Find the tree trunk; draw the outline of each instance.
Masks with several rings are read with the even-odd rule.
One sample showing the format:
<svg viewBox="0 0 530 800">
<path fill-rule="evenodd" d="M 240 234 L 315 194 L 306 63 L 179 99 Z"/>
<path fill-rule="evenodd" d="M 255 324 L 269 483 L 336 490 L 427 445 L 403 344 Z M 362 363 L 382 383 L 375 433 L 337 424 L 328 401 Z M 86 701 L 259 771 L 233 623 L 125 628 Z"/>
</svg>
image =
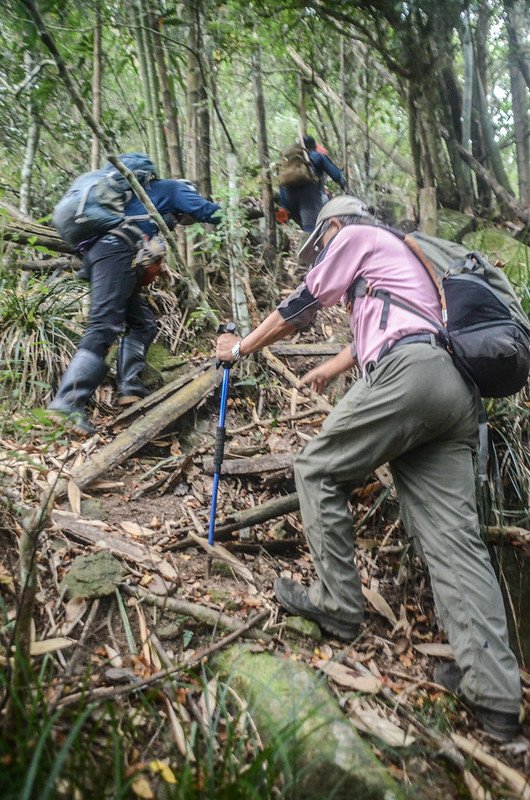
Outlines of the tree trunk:
<svg viewBox="0 0 530 800">
<path fill-rule="evenodd" d="M 190 0 L 188 8 L 188 23 L 189 27 L 188 42 L 189 47 L 188 54 L 188 162 L 189 176 L 197 183 L 202 196 L 211 197 L 210 148 L 209 113 L 204 75 L 201 69 L 202 38 L 201 31 L 201 0 Z"/>
<path fill-rule="evenodd" d="M 300 129 L 303 136 L 306 136 L 308 131 L 307 111 L 306 102 L 306 82 L 304 78 L 301 74 L 298 74 L 299 105 L 298 108 Z"/>
<path fill-rule="evenodd" d="M 163 24 L 163 19 L 159 16 L 155 21 L 154 14 L 150 13 L 149 17 L 153 33 L 154 53 L 156 60 L 163 102 L 166 146 L 169 164 L 169 173 L 171 178 L 181 177 L 181 159 L 179 155 L 179 142 L 177 124 L 177 111 L 170 85 L 167 71 L 165 51 L 160 34 Z"/>
<path fill-rule="evenodd" d="M 530 89 L 530 64 L 519 39 L 520 24 L 525 18 L 525 10 L 524 3 L 518 3 L 513 0 L 505 0 L 504 4 L 506 16 L 506 24 L 508 33 L 510 52 L 510 59 L 513 55 L 517 63 L 528 89 Z M 526 35 L 524 23 L 523 26 L 523 41 L 528 41 L 528 13 L 526 13 Z M 519 18 L 519 8 L 522 12 L 522 19 Z"/>
<path fill-rule="evenodd" d="M 349 184 L 349 175 L 348 130 L 346 108 L 347 87 L 348 85 L 346 72 L 345 36 L 340 36 L 340 81 L 342 101 L 342 121 L 341 131 L 342 135 L 341 139 L 342 151 L 342 169 L 347 184 Z"/>
<path fill-rule="evenodd" d="M 156 159 L 159 177 L 166 178 L 169 173 L 169 167 L 163 127 L 163 120 L 161 112 L 162 105 L 160 101 L 160 95 L 158 77 L 156 71 L 155 49 L 153 38 L 152 16 L 149 10 L 149 5 L 140 0 L 141 8 L 141 20 L 142 32 L 145 42 L 145 49 L 148 85 L 152 100 L 153 117 L 155 132 Z"/>
<path fill-rule="evenodd" d="M 273 189 L 270 168 L 270 157 L 267 134 L 265 105 L 264 100 L 262 82 L 260 51 L 259 46 L 254 52 L 252 62 L 252 77 L 256 112 L 257 128 L 258 150 L 261 172 L 261 188 L 265 225 L 265 236 L 263 252 L 263 257 L 268 268 L 274 271 L 277 256 L 276 243 L 276 231 Z"/>
<path fill-rule="evenodd" d="M 137 52 L 138 64 L 142 93 L 144 104 L 144 120 L 147 132 L 149 156 L 154 160 L 157 161 L 157 142 L 155 126 L 155 113 L 153 103 L 153 97 L 150 90 L 148 73 L 147 68 L 147 60 L 146 43 L 143 28 L 143 18 L 141 0 L 134 0 L 132 5 L 134 20 L 134 28 Z M 161 166 L 157 163 L 158 168 Z"/>
<path fill-rule="evenodd" d="M 102 74 L 102 50 L 101 46 L 102 38 L 101 7 L 100 0 L 95 5 L 95 23 L 93 39 L 93 61 L 92 84 L 92 114 L 97 123 L 101 124 Z M 97 170 L 100 166 L 100 144 L 97 136 L 93 133 L 92 137 L 91 156 L 91 170 Z"/>
<path fill-rule="evenodd" d="M 508 31 L 509 53 L 509 61 L 512 101 L 512 110 L 514 122 L 515 145 L 518 176 L 519 202 L 525 206 L 530 203 L 530 127 L 528 116 L 528 94 L 517 51 L 517 41 L 513 34 L 515 30 L 525 30 L 525 15 L 523 2 L 509 3 L 505 0 L 505 7 Z"/>
<path fill-rule="evenodd" d="M 243 253 L 243 243 L 242 239 L 243 231 L 241 221 L 238 217 L 239 203 L 239 194 L 237 172 L 237 160 L 234 154 L 229 152 L 227 156 L 227 163 L 229 192 L 228 249 L 230 282 L 233 320 L 240 335 L 244 337 L 249 333 L 252 327 L 244 288 L 245 282 L 248 278 L 247 269 Z"/>
<path fill-rule="evenodd" d="M 436 236 L 437 232 L 437 213 L 436 190 L 434 187 L 425 187 L 419 190 L 419 227 L 422 232 L 431 236 Z"/>
<path fill-rule="evenodd" d="M 490 112 L 488 108 L 487 100 L 479 73 L 475 71 L 475 87 L 480 117 L 480 122 L 486 148 L 487 160 L 496 179 L 508 192 L 512 193 L 510 183 L 505 170 L 500 149 L 496 140 Z"/>
<path fill-rule="evenodd" d="M 495 194 L 502 205 L 518 219 L 526 225 L 530 225 L 530 209 L 522 207 L 515 199 L 496 179 L 478 160 L 464 149 L 462 145 L 457 145 L 461 157 L 491 190 Z"/>
<path fill-rule="evenodd" d="M 31 81 L 28 85 L 28 125 L 23 163 L 21 170 L 21 175 L 19 209 L 24 215 L 30 215 L 31 211 L 31 191 L 34 163 L 37 150 L 40 131 L 40 126 Z M 27 51 L 24 55 L 24 62 L 27 75 L 31 74 L 33 63 L 33 59 Z"/>
</svg>

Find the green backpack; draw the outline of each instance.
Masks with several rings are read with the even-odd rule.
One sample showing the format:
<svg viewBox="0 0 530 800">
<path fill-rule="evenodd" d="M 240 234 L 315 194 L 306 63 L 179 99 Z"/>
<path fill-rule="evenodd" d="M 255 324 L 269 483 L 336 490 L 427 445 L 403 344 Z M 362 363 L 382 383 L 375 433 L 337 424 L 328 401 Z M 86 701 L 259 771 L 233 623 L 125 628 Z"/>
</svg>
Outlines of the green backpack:
<svg viewBox="0 0 530 800">
<path fill-rule="evenodd" d="M 286 148 L 282 153 L 277 165 L 278 184 L 282 187 L 295 187 L 317 182 L 317 178 L 313 170 L 307 150 L 300 143 L 296 143 Z"/>
</svg>

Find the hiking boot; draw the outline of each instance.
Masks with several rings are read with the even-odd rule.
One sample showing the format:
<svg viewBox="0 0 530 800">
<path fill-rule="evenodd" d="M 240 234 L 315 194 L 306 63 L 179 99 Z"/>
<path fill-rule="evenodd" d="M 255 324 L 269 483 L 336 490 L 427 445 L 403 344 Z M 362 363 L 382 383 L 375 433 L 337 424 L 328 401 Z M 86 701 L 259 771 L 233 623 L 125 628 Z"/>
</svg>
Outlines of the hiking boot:
<svg viewBox="0 0 530 800">
<path fill-rule="evenodd" d="M 96 433 L 96 429 L 88 420 L 86 416 L 86 407 L 93 394 L 106 375 L 107 369 L 103 359 L 91 351 L 84 349 L 78 349 L 75 354 L 61 380 L 57 394 L 47 408 L 52 418 L 65 422 L 68 428 L 74 432 L 87 437 Z"/>
<path fill-rule="evenodd" d="M 150 391 L 141 381 L 140 376 L 146 365 L 146 348 L 143 342 L 129 336 L 124 336 L 119 343 L 117 361 L 117 382 L 118 404 L 122 406 L 130 405 L 149 395 Z"/>
<path fill-rule="evenodd" d="M 460 685 L 463 674 L 459 667 L 454 662 L 438 664 L 434 669 L 434 681 L 455 694 L 474 716 L 482 730 L 490 736 L 502 742 L 509 742 L 522 732 L 518 714 L 487 709 L 468 700 L 460 690 Z"/>
<path fill-rule="evenodd" d="M 274 589 L 277 599 L 284 608 L 292 614 L 314 621 L 324 630 L 342 639 L 350 641 L 356 638 L 359 634 L 360 624 L 344 622 L 321 610 L 313 604 L 309 598 L 307 589 L 299 583 L 293 580 L 285 578 L 277 578 L 274 583 Z"/>
<path fill-rule="evenodd" d="M 443 662 L 436 665 L 433 673 L 434 681 L 453 693 L 457 693 L 463 675 L 461 670 L 455 662 Z"/>
</svg>

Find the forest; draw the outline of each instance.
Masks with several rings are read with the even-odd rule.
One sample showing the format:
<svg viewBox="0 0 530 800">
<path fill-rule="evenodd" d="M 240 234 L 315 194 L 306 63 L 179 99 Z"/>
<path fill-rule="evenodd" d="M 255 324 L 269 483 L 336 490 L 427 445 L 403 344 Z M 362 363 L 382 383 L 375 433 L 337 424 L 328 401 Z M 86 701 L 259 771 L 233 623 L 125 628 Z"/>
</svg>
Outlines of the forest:
<svg viewBox="0 0 530 800">
<path fill-rule="evenodd" d="M 441 239 L 456 252 L 481 254 L 511 288 L 521 316 L 530 311 L 530 0 L 119 0 L 2 0 L 0 37 L 0 800 L 211 800 L 324 799 L 530 800 L 530 393 L 528 381 L 507 396 L 485 397 L 488 472 L 477 455 L 476 499 L 482 548 L 491 561 L 506 613 L 509 642 L 522 692 L 516 737 L 492 738 L 461 690 L 439 682 L 437 667 L 456 668 L 455 649 L 472 640 L 479 622 L 468 618 L 450 639 L 431 562 L 427 567 L 400 503 L 402 487 L 386 457 L 358 484 L 342 489 L 365 615 L 347 641 L 337 616 L 330 627 L 278 600 L 277 585 L 316 586 L 319 558 L 306 525 L 298 455 L 329 428 L 342 398 L 371 377 L 352 355 L 347 368 L 305 381 L 352 352 L 348 303 L 325 306 L 300 328 L 281 321 L 294 293 L 315 292 L 301 250 L 315 227 L 280 176 L 288 148 L 295 144 L 306 170 L 323 163 L 316 210 L 343 196 L 403 244 L 413 236 Z M 112 177 L 122 206 L 107 204 L 120 223 L 69 240 L 54 211 L 78 176 L 103 170 Z M 111 300 L 120 280 L 134 282 L 135 311 L 115 320 Z M 82 380 L 71 378 L 81 353 L 89 379 L 84 405 L 63 413 Z M 155 199 L 157 185 L 177 187 L 184 204 L 166 209 Z M 119 254 L 137 248 L 137 273 L 118 273 Z M 320 230 L 320 258 L 332 252 L 331 213 Z M 145 181 L 126 154 L 140 154 L 154 166 Z M 146 212 L 133 236 L 127 230 L 129 205 Z M 110 241 L 117 249 L 103 270 L 94 253 Z M 223 330 L 232 361 L 216 357 L 216 341 Z M 146 338 L 137 351 L 131 343 L 139 315 Z M 273 318 L 279 335 L 257 334 Z M 461 584 L 457 607 L 475 588 Z"/>
</svg>

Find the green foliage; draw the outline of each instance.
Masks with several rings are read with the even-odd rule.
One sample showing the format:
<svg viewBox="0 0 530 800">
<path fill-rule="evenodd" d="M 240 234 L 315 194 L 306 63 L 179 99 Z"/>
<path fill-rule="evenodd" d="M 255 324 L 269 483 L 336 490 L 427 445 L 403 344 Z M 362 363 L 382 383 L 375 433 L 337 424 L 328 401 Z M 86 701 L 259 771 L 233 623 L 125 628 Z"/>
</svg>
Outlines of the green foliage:
<svg viewBox="0 0 530 800">
<path fill-rule="evenodd" d="M 46 283 L 38 279 L 31 279 L 27 287 L 21 288 L 15 285 L 11 277 L 0 277 L 0 378 L 9 396 L 12 410 L 34 405 L 43 405 L 49 397 L 51 386 L 57 383 L 75 349 L 76 342 L 81 332 L 81 298 L 87 291 L 86 286 L 79 283 L 61 281 Z"/>
<path fill-rule="evenodd" d="M 295 797 L 295 784 L 290 785 L 286 772 L 282 780 L 284 742 L 293 734 L 292 730 L 284 731 L 272 745 L 263 748 L 249 712 L 229 686 L 220 685 L 214 706 L 207 709 L 210 724 L 199 726 L 196 721 L 182 723 L 182 735 L 187 755 L 182 755 L 171 738 L 159 735 L 167 723 L 167 716 L 161 714 L 160 694 L 156 691 L 101 703 L 90 702 L 89 695 L 75 705 L 53 708 L 49 704 L 49 685 L 57 686 L 53 658 L 46 656 L 39 671 L 32 665 L 24 667 L 25 688 L 15 691 L 11 685 L 9 667 L 0 666 L 0 695 L 12 705 L 12 726 L 8 732 L 0 733 L 0 795 L 3 800 L 60 800 L 73 797 L 130 800 L 137 797 L 131 786 L 138 777 L 144 776 L 155 791 L 155 796 L 172 800 L 268 800 L 274 793 L 274 787 L 283 783 L 282 798 Z M 173 678 L 166 682 L 164 690 L 168 697 L 197 691 L 196 682 L 181 682 Z M 4 626 L 0 633 L 4 638 L 9 632 Z M 169 769 L 160 771 L 161 761 Z"/>
</svg>

